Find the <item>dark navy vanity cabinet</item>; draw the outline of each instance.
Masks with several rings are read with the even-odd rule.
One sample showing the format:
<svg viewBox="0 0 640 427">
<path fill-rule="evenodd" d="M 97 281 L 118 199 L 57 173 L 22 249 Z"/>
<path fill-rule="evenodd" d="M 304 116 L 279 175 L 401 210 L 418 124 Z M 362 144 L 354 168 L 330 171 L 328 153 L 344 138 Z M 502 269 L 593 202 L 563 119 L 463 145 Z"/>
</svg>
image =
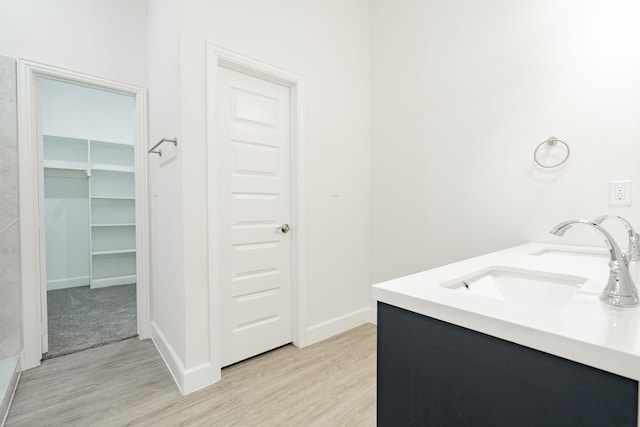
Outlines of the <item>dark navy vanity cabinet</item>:
<svg viewBox="0 0 640 427">
<path fill-rule="evenodd" d="M 378 346 L 377 411 L 378 426 L 491 427 L 608 427 L 637 427 L 638 393 L 638 382 L 633 380 L 481 333 L 383 303 L 378 303 Z"/>
</svg>

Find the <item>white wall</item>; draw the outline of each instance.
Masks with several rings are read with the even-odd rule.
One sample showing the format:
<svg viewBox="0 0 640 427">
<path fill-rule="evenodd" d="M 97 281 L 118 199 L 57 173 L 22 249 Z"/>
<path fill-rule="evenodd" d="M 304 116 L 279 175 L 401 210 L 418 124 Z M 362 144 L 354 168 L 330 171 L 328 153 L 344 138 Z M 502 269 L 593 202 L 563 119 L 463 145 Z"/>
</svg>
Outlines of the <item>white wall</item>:
<svg viewBox="0 0 640 427">
<path fill-rule="evenodd" d="M 149 158 L 151 206 L 151 223 L 152 249 L 151 254 L 152 276 L 152 324 L 154 339 L 170 366 L 178 383 L 182 386 L 183 381 L 177 374 L 186 370 L 186 323 L 184 253 L 182 201 L 182 164 L 177 150 L 170 144 L 164 144 L 162 157 L 154 155 Z M 180 135 L 181 120 L 179 71 L 180 65 L 179 39 L 180 9 L 178 0 L 154 0 L 149 3 L 148 25 L 149 51 L 149 115 L 150 141 L 154 144 L 162 138 L 178 136 L 180 147 L 186 142 Z M 201 337 L 207 341 L 209 337 Z"/>
<path fill-rule="evenodd" d="M 63 170 L 45 170 L 44 177 L 44 205 L 46 244 L 46 276 L 47 290 L 63 289 L 73 287 L 90 285 L 90 273 L 91 251 L 89 241 L 90 220 L 89 205 L 89 185 L 87 177 L 83 171 Z"/>
<path fill-rule="evenodd" d="M 491 0 L 480 2 L 469 0 L 371 0 L 372 179 L 371 261 L 372 283 L 532 240 L 544 240 L 602 245 L 600 238 L 588 228 L 570 230 L 562 240 L 548 234 L 550 228 L 564 219 L 591 218 L 608 212 L 623 215 L 640 227 L 640 119 L 640 52 L 637 48 L 640 32 L 637 22 L 640 6 L 631 0 L 612 2 L 573 0 L 559 1 Z M 572 150 L 567 166 L 547 173 L 534 166 L 532 156 L 535 146 L 553 134 L 567 142 Z M 608 181 L 614 179 L 632 179 L 635 205 L 628 207 L 608 206 Z M 611 223 L 611 227 L 626 245 L 620 224 Z"/>
<path fill-rule="evenodd" d="M 82 0 L 61 0 L 51 1 L 29 0 L 0 0 L 0 54 L 16 58 L 22 58 L 66 68 L 145 87 L 147 83 L 146 25 L 147 13 L 147 0 L 93 0 L 89 2 Z"/>
<path fill-rule="evenodd" d="M 46 135 L 51 135 L 111 142 L 133 145 L 135 134 L 135 103 L 134 97 L 43 78 L 40 80 L 42 107 L 42 132 Z"/>
</svg>

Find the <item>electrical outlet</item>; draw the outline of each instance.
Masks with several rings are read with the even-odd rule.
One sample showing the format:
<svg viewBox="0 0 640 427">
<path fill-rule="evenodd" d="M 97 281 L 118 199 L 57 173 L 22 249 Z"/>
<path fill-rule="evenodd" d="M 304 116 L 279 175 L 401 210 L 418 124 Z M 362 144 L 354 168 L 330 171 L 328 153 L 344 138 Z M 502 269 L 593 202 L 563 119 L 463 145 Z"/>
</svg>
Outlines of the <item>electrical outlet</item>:
<svg viewBox="0 0 640 427">
<path fill-rule="evenodd" d="M 631 205 L 631 181 L 625 180 L 623 181 L 609 181 L 610 188 L 609 195 L 609 205 Z"/>
</svg>

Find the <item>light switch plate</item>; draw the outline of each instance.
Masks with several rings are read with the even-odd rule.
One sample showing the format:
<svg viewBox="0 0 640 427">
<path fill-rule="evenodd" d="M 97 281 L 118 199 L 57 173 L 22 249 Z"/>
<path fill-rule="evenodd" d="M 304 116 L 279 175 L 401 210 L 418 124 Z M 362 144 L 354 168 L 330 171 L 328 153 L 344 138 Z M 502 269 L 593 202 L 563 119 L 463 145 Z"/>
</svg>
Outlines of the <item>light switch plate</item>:
<svg viewBox="0 0 640 427">
<path fill-rule="evenodd" d="M 330 184 L 330 196 L 335 197 L 340 197 L 340 182 L 338 181 L 331 181 Z"/>
</svg>

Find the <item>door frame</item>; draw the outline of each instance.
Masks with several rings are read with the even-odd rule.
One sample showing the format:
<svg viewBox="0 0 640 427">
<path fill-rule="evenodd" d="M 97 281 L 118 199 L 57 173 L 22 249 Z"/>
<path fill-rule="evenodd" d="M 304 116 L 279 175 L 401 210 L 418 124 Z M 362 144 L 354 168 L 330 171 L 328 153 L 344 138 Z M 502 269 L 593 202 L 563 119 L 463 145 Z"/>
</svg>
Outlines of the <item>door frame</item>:
<svg viewBox="0 0 640 427">
<path fill-rule="evenodd" d="M 218 276 L 220 259 L 215 223 L 219 211 L 222 207 L 218 182 L 213 169 L 218 157 L 216 152 L 215 97 L 217 93 L 217 68 L 222 67 L 290 88 L 290 141 L 291 145 L 290 170 L 291 217 L 293 226 L 291 255 L 292 327 L 293 344 L 300 348 L 307 346 L 307 297 L 306 252 L 306 228 L 304 210 L 305 145 L 304 140 L 304 78 L 297 74 L 220 47 L 207 42 L 207 150 L 208 207 L 209 215 L 208 242 L 210 258 L 209 267 L 209 295 L 211 362 L 217 381 L 221 378 L 221 344 L 222 340 L 221 299 L 222 278 Z"/>
<path fill-rule="evenodd" d="M 47 332 L 42 315 L 46 292 L 46 264 L 45 259 L 43 170 L 40 119 L 40 96 L 36 80 L 40 77 L 108 91 L 134 97 L 136 120 L 135 134 L 136 203 L 135 215 L 136 219 L 137 329 L 140 339 L 150 338 L 150 291 L 149 258 L 148 198 L 147 147 L 148 143 L 147 128 L 147 92 L 145 88 L 30 60 L 18 59 L 18 97 L 19 185 L 21 280 L 23 354 L 22 369 L 28 369 L 39 365 L 43 354 L 42 338 Z"/>
</svg>

